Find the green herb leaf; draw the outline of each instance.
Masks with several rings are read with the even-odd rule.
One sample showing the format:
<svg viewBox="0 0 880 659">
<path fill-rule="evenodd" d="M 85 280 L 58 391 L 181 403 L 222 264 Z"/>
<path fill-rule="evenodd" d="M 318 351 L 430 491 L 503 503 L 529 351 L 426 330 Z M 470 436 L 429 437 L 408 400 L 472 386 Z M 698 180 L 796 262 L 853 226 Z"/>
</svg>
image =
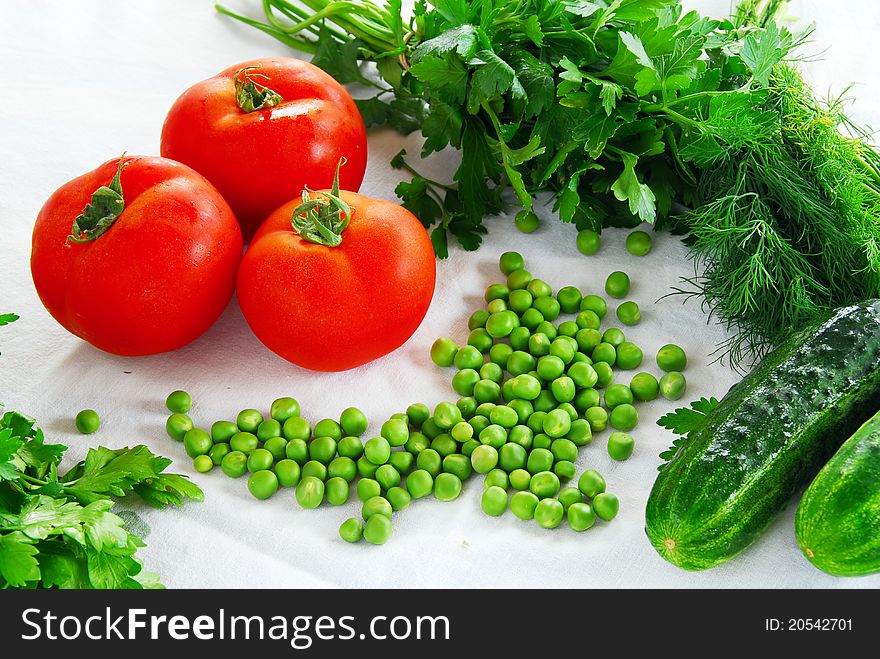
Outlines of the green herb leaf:
<svg viewBox="0 0 880 659">
<path fill-rule="evenodd" d="M 427 55 L 440 55 L 453 52 L 458 54 L 462 59 L 469 60 L 477 50 L 477 39 L 475 26 L 468 24 L 464 24 L 446 31 L 434 38 L 421 43 L 413 52 L 412 59 L 415 63 Z"/>
<path fill-rule="evenodd" d="M 423 177 L 415 177 L 410 181 L 402 181 L 395 189 L 395 193 L 402 201 L 403 206 L 417 217 L 427 229 L 443 216 L 443 211 L 437 200 L 431 196 L 428 182 Z"/>
<path fill-rule="evenodd" d="M 315 52 L 312 58 L 311 62 L 325 71 L 341 83 L 354 83 L 371 84 L 361 71 L 359 63 L 359 55 L 363 44 L 358 40 L 353 40 L 342 43 L 335 38 L 327 29 L 322 29 L 318 38 Z"/>
<path fill-rule="evenodd" d="M 656 219 L 656 199 L 653 192 L 649 186 L 639 181 L 635 171 L 635 167 L 638 161 L 638 157 L 631 153 L 621 152 L 624 166 L 623 171 L 611 187 L 611 189 L 618 200 L 628 202 L 630 212 L 644 221 L 651 223 Z"/>
<path fill-rule="evenodd" d="M 704 397 L 691 403 L 689 407 L 680 407 L 658 419 L 657 424 L 677 435 L 686 435 L 701 426 L 706 416 L 720 402 L 712 396 L 708 399 Z"/>
<path fill-rule="evenodd" d="M 19 531 L 4 534 L 0 534 L 0 578 L 12 587 L 24 587 L 29 582 L 39 581 L 40 577 L 39 564 L 36 557 L 39 551 L 34 545 L 32 541 Z"/>
<path fill-rule="evenodd" d="M 781 61 L 785 51 L 781 46 L 779 29 L 775 23 L 771 21 L 763 31 L 750 34 L 744 41 L 740 54 L 744 62 L 750 69 L 755 80 L 763 86 L 768 86 L 770 74 L 774 66 Z"/>
<path fill-rule="evenodd" d="M 19 319 L 19 316 L 13 313 L 7 313 L 3 314 L 0 314 L 0 326 L 4 326 L 9 324 Z"/>
</svg>

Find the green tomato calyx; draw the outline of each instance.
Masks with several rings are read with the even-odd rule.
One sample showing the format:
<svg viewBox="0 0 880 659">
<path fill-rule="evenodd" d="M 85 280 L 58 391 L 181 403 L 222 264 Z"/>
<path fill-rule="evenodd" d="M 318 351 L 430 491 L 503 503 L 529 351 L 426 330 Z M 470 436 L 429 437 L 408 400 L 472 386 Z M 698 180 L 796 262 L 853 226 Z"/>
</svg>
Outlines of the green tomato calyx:
<svg viewBox="0 0 880 659">
<path fill-rule="evenodd" d="M 342 233 L 348 225 L 351 215 L 351 209 L 347 203 L 339 197 L 339 168 L 347 162 L 344 157 L 339 160 L 335 173 L 333 185 L 330 192 L 318 192 L 322 197 L 312 198 L 307 187 L 302 193 L 302 203 L 294 210 L 291 222 L 294 230 L 306 241 L 331 247 L 338 247 L 342 241 Z"/>
<path fill-rule="evenodd" d="M 241 110 L 246 113 L 271 108 L 280 104 L 283 100 L 282 96 L 273 90 L 255 81 L 253 77 L 259 77 L 268 80 L 268 75 L 257 73 L 250 73 L 261 66 L 249 66 L 238 70 L 234 76 L 235 92 L 236 101 Z"/>
<path fill-rule="evenodd" d="M 120 158 L 116 173 L 109 184 L 99 187 L 93 194 L 91 200 L 73 221 L 71 233 L 66 239 L 65 244 L 76 243 L 85 243 L 95 240 L 108 230 L 122 213 L 125 207 L 120 178 L 123 169 L 126 164 L 124 152 Z"/>
</svg>

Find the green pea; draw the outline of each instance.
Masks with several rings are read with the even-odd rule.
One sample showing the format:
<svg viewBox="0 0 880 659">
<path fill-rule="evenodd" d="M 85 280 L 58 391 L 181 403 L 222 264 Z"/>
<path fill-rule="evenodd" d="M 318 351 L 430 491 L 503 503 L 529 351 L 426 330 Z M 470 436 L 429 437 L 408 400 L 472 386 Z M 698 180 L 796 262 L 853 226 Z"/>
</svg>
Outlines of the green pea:
<svg viewBox="0 0 880 659">
<path fill-rule="evenodd" d="M 421 430 L 422 434 L 430 440 L 443 433 L 443 429 L 439 428 L 432 416 L 427 419 L 423 424 Z"/>
<path fill-rule="evenodd" d="M 410 437 L 404 447 L 406 451 L 412 455 L 417 455 L 422 451 L 429 447 L 430 441 L 425 435 L 420 432 L 410 433 Z"/>
<path fill-rule="evenodd" d="M 543 321 L 534 328 L 533 335 L 540 335 L 546 337 L 551 342 L 558 337 L 558 330 L 550 321 Z"/>
<path fill-rule="evenodd" d="M 510 486 L 519 491 L 527 490 L 529 486 L 531 478 L 531 474 L 524 469 L 516 469 L 509 473 L 509 480 Z"/>
<path fill-rule="evenodd" d="M 412 425 L 418 428 L 420 428 L 430 415 L 429 407 L 422 403 L 415 403 L 407 407 L 406 413 L 409 420 Z"/>
<path fill-rule="evenodd" d="M 571 418 L 567 412 L 556 409 L 549 412 L 543 423 L 543 427 L 544 433 L 553 438 L 563 437 L 570 430 L 571 424 Z"/>
<path fill-rule="evenodd" d="M 292 460 L 288 459 L 284 459 L 277 462 L 274 466 L 274 470 L 278 478 L 279 484 L 283 487 L 294 487 L 299 483 L 301 475 L 301 469 L 299 464 Z"/>
<path fill-rule="evenodd" d="M 588 409 L 599 405 L 601 397 L 599 392 L 593 388 L 587 388 L 581 390 L 577 393 L 573 403 L 577 411 L 581 413 L 585 412 Z"/>
<path fill-rule="evenodd" d="M 487 303 L 486 309 L 491 316 L 492 314 L 508 310 L 508 307 L 506 301 L 502 299 L 496 299 Z"/>
<path fill-rule="evenodd" d="M 481 507 L 485 514 L 492 516 L 500 516 L 506 511 L 508 504 L 508 496 L 506 491 L 500 487 L 492 486 L 484 490 L 481 499 Z"/>
<path fill-rule="evenodd" d="M 392 515 L 393 509 L 389 501 L 383 497 L 379 496 L 374 496 L 364 502 L 362 506 L 362 516 L 364 520 L 368 522 L 371 517 L 375 515 L 381 515 L 390 519 Z"/>
<path fill-rule="evenodd" d="M 495 424 L 491 424 L 479 432 L 479 439 L 481 444 L 490 446 L 496 449 L 498 449 L 506 443 L 508 438 L 508 434 L 507 429 L 502 426 Z"/>
<path fill-rule="evenodd" d="M 495 468 L 486 475 L 484 479 L 484 488 L 495 486 L 500 487 L 506 491 L 509 486 L 509 480 L 507 472 L 500 468 Z"/>
<path fill-rule="evenodd" d="M 541 314 L 544 320 L 549 321 L 554 321 L 559 315 L 561 310 L 559 302 L 549 294 L 536 297 L 533 301 L 532 308 L 538 310 Z"/>
<path fill-rule="evenodd" d="M 465 421 L 461 421 L 454 426 L 451 430 L 450 433 L 454 440 L 462 443 L 472 438 L 474 433 L 473 427 Z"/>
<path fill-rule="evenodd" d="M 501 388 L 499 384 L 490 380 L 481 379 L 474 387 L 473 395 L 478 403 L 491 402 L 499 401 L 501 397 Z"/>
<path fill-rule="evenodd" d="M 630 280 L 627 274 L 621 271 L 615 271 L 610 274 L 606 280 L 605 287 L 605 292 L 610 296 L 618 299 L 626 297 L 630 289 Z"/>
<path fill-rule="evenodd" d="M 651 374 L 646 372 L 642 372 L 634 376 L 630 384 L 630 388 L 635 399 L 641 401 L 651 401 L 656 399 L 659 393 L 659 384 L 656 378 Z"/>
<path fill-rule="evenodd" d="M 468 368 L 459 371 L 452 377 L 452 387 L 455 392 L 462 396 L 466 396 L 471 397 L 473 393 L 476 383 L 480 381 L 480 375 L 476 370 Z"/>
<path fill-rule="evenodd" d="M 672 371 L 662 376 L 659 381 L 659 390 L 662 396 L 668 400 L 679 400 L 685 393 L 687 384 L 684 375 L 678 372 Z"/>
<path fill-rule="evenodd" d="M 337 445 L 337 451 L 340 456 L 356 460 L 362 456 L 364 449 L 363 444 L 359 437 L 351 436 L 341 438 Z"/>
<path fill-rule="evenodd" d="M 471 330 L 481 327 L 485 328 L 485 324 L 489 316 L 489 312 L 483 309 L 480 309 L 471 314 L 468 321 L 468 329 Z"/>
<path fill-rule="evenodd" d="M 579 311 L 591 311 L 597 315 L 601 319 L 607 314 L 607 304 L 604 298 L 597 295 L 591 294 L 583 297 L 579 306 Z"/>
<path fill-rule="evenodd" d="M 369 543 L 375 545 L 382 545 L 390 538 L 392 531 L 392 524 L 391 519 L 383 515 L 373 515 L 365 523 L 363 534 L 363 538 Z"/>
<path fill-rule="evenodd" d="M 279 485 L 278 478 L 274 472 L 266 469 L 254 471 L 249 478 L 247 485 L 249 492 L 256 498 L 262 500 L 268 499 L 277 492 Z"/>
<path fill-rule="evenodd" d="M 577 447 L 588 445 L 592 440 L 592 432 L 589 423 L 586 419 L 577 419 L 572 421 L 570 430 L 566 437 Z"/>
<path fill-rule="evenodd" d="M 211 448 L 208 454 L 214 465 L 220 465 L 222 460 L 231 450 L 231 449 L 228 443 L 215 443 Z"/>
<path fill-rule="evenodd" d="M 576 317 L 575 322 L 579 329 L 585 329 L 598 331 L 601 325 L 600 317 L 593 310 L 583 310 L 578 313 Z"/>
<path fill-rule="evenodd" d="M 520 469 L 526 466 L 528 457 L 526 448 L 518 444 L 508 442 L 502 446 L 500 450 L 495 454 L 496 462 L 501 468 L 507 472 L 511 472 L 516 469 Z"/>
<path fill-rule="evenodd" d="M 185 450 L 188 456 L 192 458 L 207 454 L 210 450 L 213 444 L 211 437 L 206 431 L 198 428 L 192 428 L 185 433 L 183 439 Z"/>
<path fill-rule="evenodd" d="M 608 413 L 603 407 L 593 407 L 588 409 L 584 413 L 584 417 L 589 423 L 592 432 L 601 432 L 608 426 Z"/>
<path fill-rule="evenodd" d="M 634 438 L 630 435 L 623 432 L 613 432 L 609 438 L 607 448 L 609 456 L 613 459 L 619 461 L 627 460 L 632 455 L 634 448 Z"/>
<path fill-rule="evenodd" d="M 597 362 L 593 364 L 593 368 L 597 376 L 596 388 L 602 388 L 606 387 L 612 383 L 614 379 L 614 373 L 611 365 L 606 362 Z"/>
<path fill-rule="evenodd" d="M 248 471 L 252 473 L 259 471 L 271 469 L 274 462 L 274 457 L 268 450 L 261 448 L 257 448 L 248 456 L 247 465 Z"/>
<path fill-rule="evenodd" d="M 509 288 L 503 284 L 491 284 L 485 291 L 484 299 L 488 303 L 494 300 L 499 299 L 506 301 L 510 292 Z"/>
<path fill-rule="evenodd" d="M 434 494 L 437 499 L 444 502 L 451 501 L 457 498 L 461 492 L 462 486 L 462 482 L 459 477 L 451 473 L 443 473 L 437 475 L 434 482 Z"/>
<path fill-rule="evenodd" d="M 260 423 L 264 420 L 262 413 L 254 409 L 246 409 L 239 412 L 236 423 L 241 432 L 255 433 Z"/>
<path fill-rule="evenodd" d="M 617 514 L 619 510 L 619 499 L 613 494 L 604 492 L 593 498 L 592 506 L 595 513 L 599 518 L 605 521 L 611 521 Z"/>
<path fill-rule="evenodd" d="M 539 376 L 546 381 L 551 381 L 562 375 L 565 371 L 565 363 L 561 358 L 555 355 L 546 355 L 537 360 L 536 369 Z"/>
<path fill-rule="evenodd" d="M 555 356 L 562 360 L 563 364 L 566 365 L 571 363 L 578 348 L 576 341 L 570 337 L 560 336 L 551 343 L 549 356 Z"/>
<path fill-rule="evenodd" d="M 554 461 L 554 457 L 550 450 L 542 448 L 533 448 L 528 457 L 526 469 L 532 475 L 543 471 L 547 471 L 551 470 Z"/>
<path fill-rule="evenodd" d="M 519 518 L 523 520 L 530 520 L 535 518 L 535 510 L 540 500 L 534 494 L 528 491 L 518 491 L 510 498 L 510 508 L 512 513 Z"/>
<path fill-rule="evenodd" d="M 590 353 L 602 342 L 600 332 L 596 329 L 586 328 L 578 331 L 575 337 L 579 350 L 585 353 Z"/>
<path fill-rule="evenodd" d="M 565 321 L 559 324 L 558 331 L 558 335 L 563 336 L 567 336 L 572 338 L 576 337 L 577 333 L 580 329 L 575 321 Z"/>
<path fill-rule="evenodd" d="M 469 458 L 460 454 L 449 454 L 443 458 L 442 467 L 443 472 L 453 474 L 463 481 L 470 477 L 472 473 L 472 466 Z"/>
<path fill-rule="evenodd" d="M 476 473 L 485 474 L 495 468 L 499 460 L 499 455 L 498 451 L 495 447 L 488 444 L 482 444 L 476 447 L 470 457 L 471 464 Z"/>
<path fill-rule="evenodd" d="M 379 466 L 369 461 L 366 456 L 363 456 L 356 461 L 358 473 L 362 478 L 367 478 L 372 479 L 374 476 Z"/>
<path fill-rule="evenodd" d="M 456 354 L 453 362 L 456 368 L 460 369 L 478 369 L 484 362 L 483 356 L 478 349 L 471 345 L 467 345 L 458 350 Z"/>
<path fill-rule="evenodd" d="M 383 437 L 375 437 L 368 440 L 364 446 L 364 456 L 372 463 L 376 465 L 381 465 L 386 463 L 390 457 L 391 449 L 390 443 Z"/>
<path fill-rule="evenodd" d="M 505 343 L 497 343 L 492 345 L 489 351 L 489 357 L 491 365 L 496 365 L 502 370 L 506 368 L 509 358 L 513 351 L 513 348 L 509 345 Z"/>
<path fill-rule="evenodd" d="M 481 379 L 490 380 L 499 384 L 502 382 L 504 374 L 502 367 L 492 361 L 486 363 L 480 368 L 479 373 Z M 506 345 L 504 344 L 496 344 L 499 345 Z"/>
<path fill-rule="evenodd" d="M 511 379 L 511 390 L 517 398 L 527 400 L 533 400 L 539 396 L 541 389 L 541 385 L 539 380 L 527 374 L 523 373 Z"/>
<path fill-rule="evenodd" d="M 361 478 L 357 483 L 356 489 L 358 498 L 360 501 L 364 502 L 381 494 L 381 487 L 377 480 L 370 478 Z"/>
<path fill-rule="evenodd" d="M 368 421 L 364 413 L 357 408 L 353 407 L 348 407 L 341 414 L 339 423 L 346 436 L 351 436 L 358 437 L 364 434 L 368 426 Z M 451 365 L 452 359 L 450 358 L 449 364 L 445 364 L 445 366 Z"/>
<path fill-rule="evenodd" d="M 527 427 L 534 433 L 543 432 L 543 422 L 547 414 L 545 411 L 539 411 L 535 410 L 528 418 L 526 422 Z"/>
<path fill-rule="evenodd" d="M 478 436 L 480 432 L 481 432 L 491 424 L 488 418 L 480 416 L 475 416 L 467 422 L 474 428 L 474 433 Z"/>
<path fill-rule="evenodd" d="M 600 234 L 595 231 L 587 229 L 585 229 L 578 232 L 576 239 L 576 246 L 578 251 L 585 256 L 589 256 L 596 253 L 600 249 L 601 241 Z"/>
<path fill-rule="evenodd" d="M 564 516 L 564 510 L 563 506 L 558 500 L 551 498 L 546 498 L 539 501 L 534 512 L 534 518 L 541 527 L 549 529 L 555 528 L 559 526 Z"/>
<path fill-rule="evenodd" d="M 511 291 L 507 302 L 508 307 L 511 311 L 521 315 L 532 306 L 533 301 L 533 297 L 525 288 Z"/>
<path fill-rule="evenodd" d="M 581 389 L 593 387 L 599 379 L 594 369 L 591 365 L 584 362 L 575 362 L 569 368 L 567 372 L 567 376 L 576 387 Z M 574 396 L 569 400 L 574 400 Z"/>
<path fill-rule="evenodd" d="M 517 414 L 517 425 L 524 424 L 529 417 L 534 411 L 534 407 L 530 401 L 518 398 L 513 398 L 507 405 Z"/>
<path fill-rule="evenodd" d="M 565 286 L 558 291 L 556 297 L 561 309 L 562 313 L 574 313 L 578 310 L 582 299 L 582 295 L 579 289 L 573 286 Z"/>
<path fill-rule="evenodd" d="M 629 253 L 635 256 L 644 256 L 650 252 L 652 247 L 652 240 L 650 235 L 643 231 L 634 231 L 627 236 L 626 241 L 626 248 Z"/>
<path fill-rule="evenodd" d="M 492 346 L 491 340 L 508 336 L 520 322 L 518 316 L 513 311 L 508 310 L 490 315 L 485 330 L 490 338 L 490 343 L 484 352 L 487 352 Z"/>
<path fill-rule="evenodd" d="M 232 436 L 239 432 L 236 424 L 229 421 L 215 421 L 211 427 L 211 434 L 212 440 L 215 444 L 224 443 L 228 443 Z"/>
<path fill-rule="evenodd" d="M 442 464 L 442 458 L 436 450 L 429 448 L 419 453 L 416 459 L 416 464 L 418 469 L 427 471 L 434 477 L 441 472 Z"/>
<path fill-rule="evenodd" d="M 493 338 L 487 329 L 479 328 L 471 331 L 468 337 L 468 345 L 479 351 L 481 355 L 488 352 L 493 344 Z M 487 320 L 487 328 L 492 318 L 498 315 L 508 313 L 507 311 L 501 310 L 490 314 L 489 320 Z"/>
<path fill-rule="evenodd" d="M 339 534 L 342 539 L 350 543 L 355 543 L 360 541 L 363 536 L 364 531 L 364 527 L 362 523 L 359 519 L 352 517 L 343 522 L 339 529 Z"/>
<path fill-rule="evenodd" d="M 309 445 L 309 455 L 310 459 L 318 461 L 325 465 L 330 463 L 337 454 L 337 442 L 331 437 L 316 437 Z"/>
<path fill-rule="evenodd" d="M 282 437 L 282 428 L 281 423 L 273 419 L 267 419 L 260 423 L 257 429 L 256 435 L 261 442 L 265 442 L 272 438 L 278 437 Z"/>
<path fill-rule="evenodd" d="M 592 352 L 591 357 L 595 365 L 600 362 L 606 363 L 610 366 L 614 365 L 616 361 L 616 350 L 614 346 L 608 343 L 603 342 L 596 346 Z"/>
<path fill-rule="evenodd" d="M 408 424 L 404 421 L 400 419 L 390 419 L 382 425 L 380 432 L 381 437 L 385 439 L 390 446 L 404 446 L 409 437 L 409 433 Z M 458 411 L 457 407 L 454 408 Z"/>
<path fill-rule="evenodd" d="M 207 455 L 198 455 L 193 460 L 193 466 L 196 471 L 200 473 L 208 473 L 213 469 L 214 465 L 212 458 Z"/>
<path fill-rule="evenodd" d="M 550 448 L 552 454 L 553 454 L 556 461 L 566 461 L 573 462 L 577 459 L 578 449 L 577 445 L 569 439 L 563 437 L 554 440 Z"/>
<path fill-rule="evenodd" d="M 528 351 L 528 343 L 531 333 L 528 327 L 520 326 L 512 331 L 508 338 L 511 347 L 513 351 Z M 508 359 L 508 366 L 504 366 L 509 369 L 509 356 Z"/>
<path fill-rule="evenodd" d="M 326 481 L 328 473 L 327 466 L 322 463 L 315 460 L 309 460 L 302 466 L 301 471 L 302 478 L 310 477 L 314 477 L 322 481 Z"/>
<path fill-rule="evenodd" d="M 438 436 L 433 440 L 431 442 L 430 448 L 437 452 L 442 458 L 457 452 L 458 446 L 455 440 L 448 434 L 445 433 Z"/>
<path fill-rule="evenodd" d="M 523 313 L 520 318 L 520 324 L 528 329 L 528 330 L 533 331 L 545 320 L 541 312 L 534 308 L 530 308 Z"/>
<path fill-rule="evenodd" d="M 476 411 L 478 405 L 472 396 L 466 396 L 458 399 L 456 406 L 458 407 L 463 419 L 467 420 L 473 417 Z"/>
<path fill-rule="evenodd" d="M 605 392 L 605 405 L 607 409 L 612 410 L 619 405 L 624 403 L 629 404 L 633 404 L 633 394 L 628 386 L 621 384 L 615 384 L 608 386 Z"/>
<path fill-rule="evenodd" d="M 602 341 L 610 344 L 616 348 L 626 341 L 624 332 L 616 327 L 610 327 L 603 332 Z"/>
<path fill-rule="evenodd" d="M 555 399 L 560 402 L 568 402 L 574 399 L 576 392 L 575 382 L 569 376 L 563 376 L 554 380 L 551 384 L 551 391 Z"/>
<path fill-rule="evenodd" d="M 287 458 L 295 461 L 302 466 L 308 459 L 308 446 L 304 440 L 300 439 L 290 439 L 285 449 L 285 454 Z"/>
<path fill-rule="evenodd" d="M 192 397 L 185 391 L 181 390 L 177 390 L 170 393 L 166 399 L 166 408 L 173 413 L 186 413 L 191 409 L 192 403 Z"/>
<path fill-rule="evenodd" d="M 249 432 L 241 431 L 233 436 L 230 440 L 230 446 L 234 451 L 238 451 L 249 454 L 258 447 L 259 441 L 255 435 Z"/>
<path fill-rule="evenodd" d="M 583 502 L 583 495 L 577 488 L 569 487 L 560 492 L 557 498 L 562 505 L 564 510 L 567 512 L 572 505 Z"/>
<path fill-rule="evenodd" d="M 357 477 L 357 466 L 354 460 L 348 457 L 340 456 L 335 458 L 329 463 L 327 473 L 330 478 L 342 478 L 347 482 L 351 482 Z"/>
<path fill-rule="evenodd" d="M 657 364 L 660 369 L 667 372 L 680 372 L 686 369 L 687 363 L 687 358 L 686 354 L 682 348 L 674 344 L 666 344 L 659 349 L 656 358 Z"/>
<path fill-rule="evenodd" d="M 297 400 L 291 397 L 282 397 L 274 400 L 270 407 L 270 414 L 271 418 L 276 420 L 283 424 L 289 419 L 300 415 L 300 406 Z"/>
<path fill-rule="evenodd" d="M 596 517 L 595 513 L 589 504 L 582 502 L 574 502 L 568 507 L 567 514 L 567 518 L 570 528 L 575 531 L 580 532 L 587 530 L 594 525 Z"/>
<path fill-rule="evenodd" d="M 519 268 L 508 273 L 507 278 L 507 285 L 510 291 L 525 289 L 531 281 L 532 277 L 530 272 L 522 268 Z"/>
<path fill-rule="evenodd" d="M 555 473 L 548 471 L 544 471 L 536 473 L 532 476 L 529 487 L 530 491 L 540 499 L 543 499 L 555 496 L 560 487 L 560 482 L 558 477 Z"/>
<path fill-rule="evenodd" d="M 418 499 L 428 495 L 433 491 L 434 482 L 431 473 L 423 469 L 418 469 L 407 476 L 406 481 L 406 488 L 413 499 Z"/>
<path fill-rule="evenodd" d="M 479 404 L 475 412 L 475 416 L 481 416 L 488 419 L 496 404 L 489 402 Z"/>
<path fill-rule="evenodd" d="M 641 365 L 643 358 L 643 351 L 637 346 L 629 341 L 625 341 L 616 348 L 616 364 L 620 369 L 629 370 L 634 369 Z"/>
<path fill-rule="evenodd" d="M 579 414 L 576 408 L 570 403 L 560 403 L 555 409 L 566 412 L 572 422 L 578 418 Z"/>
<path fill-rule="evenodd" d="M 638 325 L 641 319 L 640 309 L 637 303 L 633 301 L 627 301 L 618 306 L 616 312 L 617 317 L 624 325 L 633 326 Z"/>
<path fill-rule="evenodd" d="M 248 456 L 240 451 L 231 451 L 225 455 L 221 461 L 221 469 L 223 473 L 232 478 L 237 478 L 243 475 L 247 470 L 247 462 Z"/>
<path fill-rule="evenodd" d="M 545 333 L 534 333 L 529 337 L 528 347 L 529 353 L 535 357 L 539 358 L 549 354 L 551 341 Z"/>
<path fill-rule="evenodd" d="M 507 275 L 516 270 L 524 268 L 524 259 L 520 253 L 513 251 L 507 251 L 500 256 L 499 263 L 499 268 L 503 274 Z"/>
<path fill-rule="evenodd" d="M 532 445 L 532 449 L 545 449 L 549 450 L 552 444 L 552 439 L 547 435 L 543 433 L 538 433 L 533 438 Z"/>
<path fill-rule="evenodd" d="M 513 428 L 519 422 L 519 417 L 516 411 L 505 405 L 497 405 L 490 413 L 490 420 L 492 424 L 499 425 L 504 428 L 507 429 Z"/>
<path fill-rule="evenodd" d="M 313 431 L 314 437 L 331 437 L 337 442 L 342 438 L 343 434 L 342 428 L 336 420 L 327 418 L 326 419 L 322 419 L 315 424 Z"/>
<path fill-rule="evenodd" d="M 297 440 L 308 441 L 312 434 L 312 429 L 310 423 L 305 419 L 299 416 L 295 416 L 287 419 L 282 426 L 282 433 L 284 437 L 290 441 Z"/>
<path fill-rule="evenodd" d="M 412 498 L 410 494 L 404 488 L 397 486 L 387 489 L 386 497 L 391 506 L 394 511 L 398 511 L 406 509 L 410 505 Z"/>
<path fill-rule="evenodd" d="M 511 429 L 508 435 L 508 444 L 515 444 L 521 446 L 527 451 L 531 448 L 534 435 L 533 431 L 527 425 L 518 425 Z"/>
<path fill-rule="evenodd" d="M 415 461 L 414 455 L 410 453 L 404 450 L 405 451 L 392 451 L 388 464 L 395 468 L 400 474 L 408 473 L 412 467 Z"/>
<path fill-rule="evenodd" d="M 179 441 L 183 440 L 186 433 L 194 427 L 192 419 L 185 414 L 179 413 L 173 413 L 166 419 L 166 432 L 171 438 Z M 84 434 L 90 434 L 96 432 L 100 425 L 100 420 L 96 412 L 92 410 L 83 410 L 76 415 L 76 424 L 78 431 Z"/>
<path fill-rule="evenodd" d="M 592 499 L 606 490 L 606 482 L 603 476 L 597 471 L 591 469 L 582 473 L 578 481 L 578 489 L 586 496 Z"/>
</svg>

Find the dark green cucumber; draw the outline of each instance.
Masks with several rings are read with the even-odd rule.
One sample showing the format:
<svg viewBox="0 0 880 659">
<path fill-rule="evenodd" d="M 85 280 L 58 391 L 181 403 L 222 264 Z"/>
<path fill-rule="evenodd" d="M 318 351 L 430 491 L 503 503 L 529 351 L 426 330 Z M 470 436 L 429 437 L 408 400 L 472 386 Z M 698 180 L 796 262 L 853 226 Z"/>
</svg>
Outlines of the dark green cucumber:
<svg viewBox="0 0 880 659">
<path fill-rule="evenodd" d="M 880 572 L 880 412 L 856 431 L 821 470 L 803 496 L 796 515 L 796 533 L 799 545 L 806 556 L 816 567 L 828 573 L 839 576 L 856 576 Z"/>
<path fill-rule="evenodd" d="M 710 568 L 737 555 L 755 541 L 794 493 L 808 483 L 840 445 L 880 406 L 880 301 L 873 300 L 837 310 L 830 319 L 798 334 L 772 352 L 707 414 L 702 426 L 690 433 L 689 438 L 656 480 L 646 507 L 646 532 L 661 556 L 678 566 L 692 570 Z"/>
</svg>

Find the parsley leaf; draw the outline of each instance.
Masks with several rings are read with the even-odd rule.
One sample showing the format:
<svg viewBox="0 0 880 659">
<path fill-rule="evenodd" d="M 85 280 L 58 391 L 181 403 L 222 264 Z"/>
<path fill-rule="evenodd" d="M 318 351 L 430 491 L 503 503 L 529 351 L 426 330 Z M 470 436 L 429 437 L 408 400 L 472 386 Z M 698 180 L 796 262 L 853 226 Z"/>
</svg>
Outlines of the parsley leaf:
<svg viewBox="0 0 880 659">
<path fill-rule="evenodd" d="M 644 221 L 651 223 L 656 219 L 656 199 L 654 193 L 648 185 L 639 181 L 634 168 L 638 162 L 638 156 L 625 152 L 620 152 L 624 167 L 623 171 L 610 188 L 619 201 L 627 201 L 631 213 Z"/>
<path fill-rule="evenodd" d="M 781 61 L 785 53 L 781 46 L 779 29 L 775 23 L 771 21 L 763 31 L 750 34 L 744 41 L 740 54 L 744 62 L 750 69 L 755 80 L 763 86 L 768 86 L 771 69 Z"/>
<path fill-rule="evenodd" d="M 40 577 L 39 564 L 36 557 L 39 551 L 34 545 L 32 541 L 19 531 L 4 534 L 0 534 L 0 587 L 5 583 L 13 587 L 24 587 L 30 582 L 38 581 Z"/>
<path fill-rule="evenodd" d="M 4 326 L 13 322 L 19 319 L 19 316 L 13 313 L 5 313 L 0 315 L 0 326 Z"/>
<path fill-rule="evenodd" d="M 671 412 L 664 415 L 658 420 L 657 424 L 677 435 L 686 435 L 701 426 L 706 416 L 720 402 L 712 396 L 708 399 L 704 397 L 691 403 L 689 407 L 678 408 Z"/>
</svg>

